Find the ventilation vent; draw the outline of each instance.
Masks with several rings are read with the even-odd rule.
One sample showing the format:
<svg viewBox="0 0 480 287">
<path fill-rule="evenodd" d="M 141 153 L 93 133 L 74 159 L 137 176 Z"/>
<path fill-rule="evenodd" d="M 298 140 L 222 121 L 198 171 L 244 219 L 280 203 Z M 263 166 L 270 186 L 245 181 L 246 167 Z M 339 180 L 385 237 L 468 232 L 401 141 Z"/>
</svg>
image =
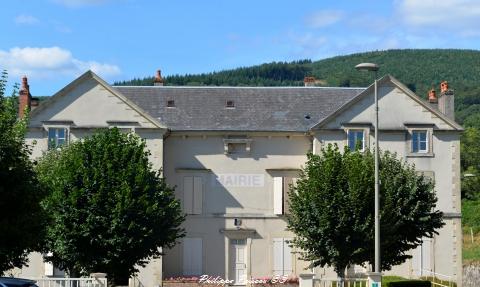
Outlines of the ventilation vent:
<svg viewBox="0 0 480 287">
<path fill-rule="evenodd" d="M 233 100 L 227 100 L 226 103 L 226 108 L 235 108 L 235 105 Z"/>
<path fill-rule="evenodd" d="M 175 103 L 174 100 L 167 100 L 167 107 L 175 107 Z"/>
</svg>

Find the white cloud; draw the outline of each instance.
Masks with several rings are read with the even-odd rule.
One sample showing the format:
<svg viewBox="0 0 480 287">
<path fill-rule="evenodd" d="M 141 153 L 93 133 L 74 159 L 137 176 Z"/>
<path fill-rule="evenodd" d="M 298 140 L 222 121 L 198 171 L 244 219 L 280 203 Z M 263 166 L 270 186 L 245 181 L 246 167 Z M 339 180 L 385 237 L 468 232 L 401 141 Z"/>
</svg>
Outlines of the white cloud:
<svg viewBox="0 0 480 287">
<path fill-rule="evenodd" d="M 17 16 L 16 16 L 14 20 L 16 24 L 23 25 L 34 25 L 39 23 L 41 21 L 35 17 L 31 15 L 22 14 Z"/>
<path fill-rule="evenodd" d="M 478 23 L 480 16 L 480 1 L 476 0 L 424 0 L 420 1 L 416 0 L 401 0 L 396 2 L 396 9 L 405 23 L 411 27 L 418 28 L 425 28 L 429 29 L 434 28 L 439 32 L 446 29 L 465 36 L 472 35 L 478 35 L 479 29 Z"/>
<path fill-rule="evenodd" d="M 326 37 L 309 32 L 299 34 L 293 31 L 289 31 L 285 39 L 290 45 L 290 49 L 292 53 L 295 57 L 308 58 L 316 58 L 319 52 L 323 50 L 329 43 Z"/>
<path fill-rule="evenodd" d="M 14 47 L 7 51 L 0 50 L 0 67 L 7 70 L 12 76 L 20 76 L 26 74 L 38 78 L 47 79 L 61 76 L 70 75 L 76 76 L 90 69 L 101 76 L 106 77 L 112 76 L 120 74 L 121 70 L 118 66 L 94 61 L 84 61 L 74 58 L 71 52 L 65 49 L 58 47 L 47 47 L 43 48 L 33 47 Z"/>
<path fill-rule="evenodd" d="M 97 5 L 102 4 L 108 1 L 109 0 L 52 0 L 53 2 L 69 7 L 76 7 L 92 5 Z"/>
<path fill-rule="evenodd" d="M 334 10 L 321 10 L 323 11 L 318 11 L 314 13 L 307 16 L 305 20 L 307 25 L 312 28 L 321 28 L 334 24 L 339 21 L 343 18 L 344 14 L 342 11 Z"/>
</svg>

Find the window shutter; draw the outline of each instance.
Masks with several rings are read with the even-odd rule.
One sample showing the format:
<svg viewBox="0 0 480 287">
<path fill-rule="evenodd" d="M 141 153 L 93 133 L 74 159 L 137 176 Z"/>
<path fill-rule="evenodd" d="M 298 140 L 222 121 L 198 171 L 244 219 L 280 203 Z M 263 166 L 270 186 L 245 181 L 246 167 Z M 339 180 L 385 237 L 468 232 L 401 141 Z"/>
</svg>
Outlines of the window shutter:
<svg viewBox="0 0 480 287">
<path fill-rule="evenodd" d="M 422 273 L 427 273 L 423 271 L 428 271 L 432 272 L 433 270 L 431 262 L 432 248 L 432 239 L 430 238 L 423 238 L 423 242 L 421 246 L 422 252 Z M 429 274 L 424 274 L 427 275 Z"/>
<path fill-rule="evenodd" d="M 293 273 L 292 264 L 292 255 L 291 248 L 288 244 L 287 241 L 290 239 L 284 239 L 283 242 L 283 260 L 284 258 L 283 265 L 283 275 L 289 275 Z"/>
<path fill-rule="evenodd" d="M 283 177 L 275 177 L 273 178 L 274 198 L 274 214 L 280 215 L 283 214 Z"/>
<path fill-rule="evenodd" d="M 184 178 L 183 187 L 184 195 L 183 193 L 184 212 L 188 214 L 192 214 L 193 212 L 193 194 L 194 188 L 193 177 L 189 176 L 185 176 Z"/>
<path fill-rule="evenodd" d="M 45 262 L 44 265 L 45 272 L 44 273 L 45 276 L 53 276 L 54 274 L 54 268 L 53 264 L 49 262 Z"/>
<path fill-rule="evenodd" d="M 202 214 L 203 196 L 203 186 L 202 177 L 194 177 L 193 180 L 193 214 Z"/>
<path fill-rule="evenodd" d="M 288 214 L 289 212 L 289 194 L 291 185 L 295 184 L 294 183 L 294 178 L 290 177 L 284 177 L 283 190 L 283 210 L 284 214 Z"/>
<path fill-rule="evenodd" d="M 202 238 L 184 238 L 183 243 L 183 275 L 201 275 L 203 271 L 202 270 Z"/>
<path fill-rule="evenodd" d="M 273 275 L 283 275 L 283 238 L 274 238 L 273 241 Z"/>
</svg>

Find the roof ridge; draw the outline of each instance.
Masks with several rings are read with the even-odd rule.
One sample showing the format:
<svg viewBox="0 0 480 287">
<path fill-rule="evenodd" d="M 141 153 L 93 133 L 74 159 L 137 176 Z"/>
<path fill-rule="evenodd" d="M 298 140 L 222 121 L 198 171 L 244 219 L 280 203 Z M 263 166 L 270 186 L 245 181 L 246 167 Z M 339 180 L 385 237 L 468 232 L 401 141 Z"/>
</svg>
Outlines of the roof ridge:
<svg viewBox="0 0 480 287">
<path fill-rule="evenodd" d="M 293 86 L 111 86 L 114 88 L 141 88 L 164 89 L 170 89 L 168 88 L 177 89 L 233 89 L 327 89 L 350 90 L 363 90 L 367 87 L 315 87 Z"/>
</svg>

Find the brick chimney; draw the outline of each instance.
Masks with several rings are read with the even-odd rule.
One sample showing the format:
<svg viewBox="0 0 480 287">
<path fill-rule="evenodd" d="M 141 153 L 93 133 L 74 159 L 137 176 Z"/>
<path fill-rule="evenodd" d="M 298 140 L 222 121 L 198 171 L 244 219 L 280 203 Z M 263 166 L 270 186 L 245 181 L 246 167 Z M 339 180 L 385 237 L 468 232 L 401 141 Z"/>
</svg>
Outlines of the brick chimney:
<svg viewBox="0 0 480 287">
<path fill-rule="evenodd" d="M 304 78 L 304 86 L 307 87 L 314 87 L 315 85 L 316 79 L 314 78 L 316 77 L 308 76 Z"/>
<path fill-rule="evenodd" d="M 451 119 L 454 120 L 454 91 L 449 88 L 448 83 L 447 81 L 442 81 L 440 85 L 440 95 L 438 99 L 438 107 L 441 112 Z"/>
<path fill-rule="evenodd" d="M 164 84 L 163 78 L 162 78 L 161 74 L 161 70 L 157 70 L 156 73 L 154 80 L 154 86 L 163 86 Z"/>
<path fill-rule="evenodd" d="M 25 108 L 28 108 L 29 111 L 31 107 L 31 101 L 32 99 L 29 88 L 28 80 L 26 76 L 22 76 L 22 83 L 21 88 L 19 92 L 19 109 L 18 114 L 20 118 L 24 118 Z"/>
</svg>

